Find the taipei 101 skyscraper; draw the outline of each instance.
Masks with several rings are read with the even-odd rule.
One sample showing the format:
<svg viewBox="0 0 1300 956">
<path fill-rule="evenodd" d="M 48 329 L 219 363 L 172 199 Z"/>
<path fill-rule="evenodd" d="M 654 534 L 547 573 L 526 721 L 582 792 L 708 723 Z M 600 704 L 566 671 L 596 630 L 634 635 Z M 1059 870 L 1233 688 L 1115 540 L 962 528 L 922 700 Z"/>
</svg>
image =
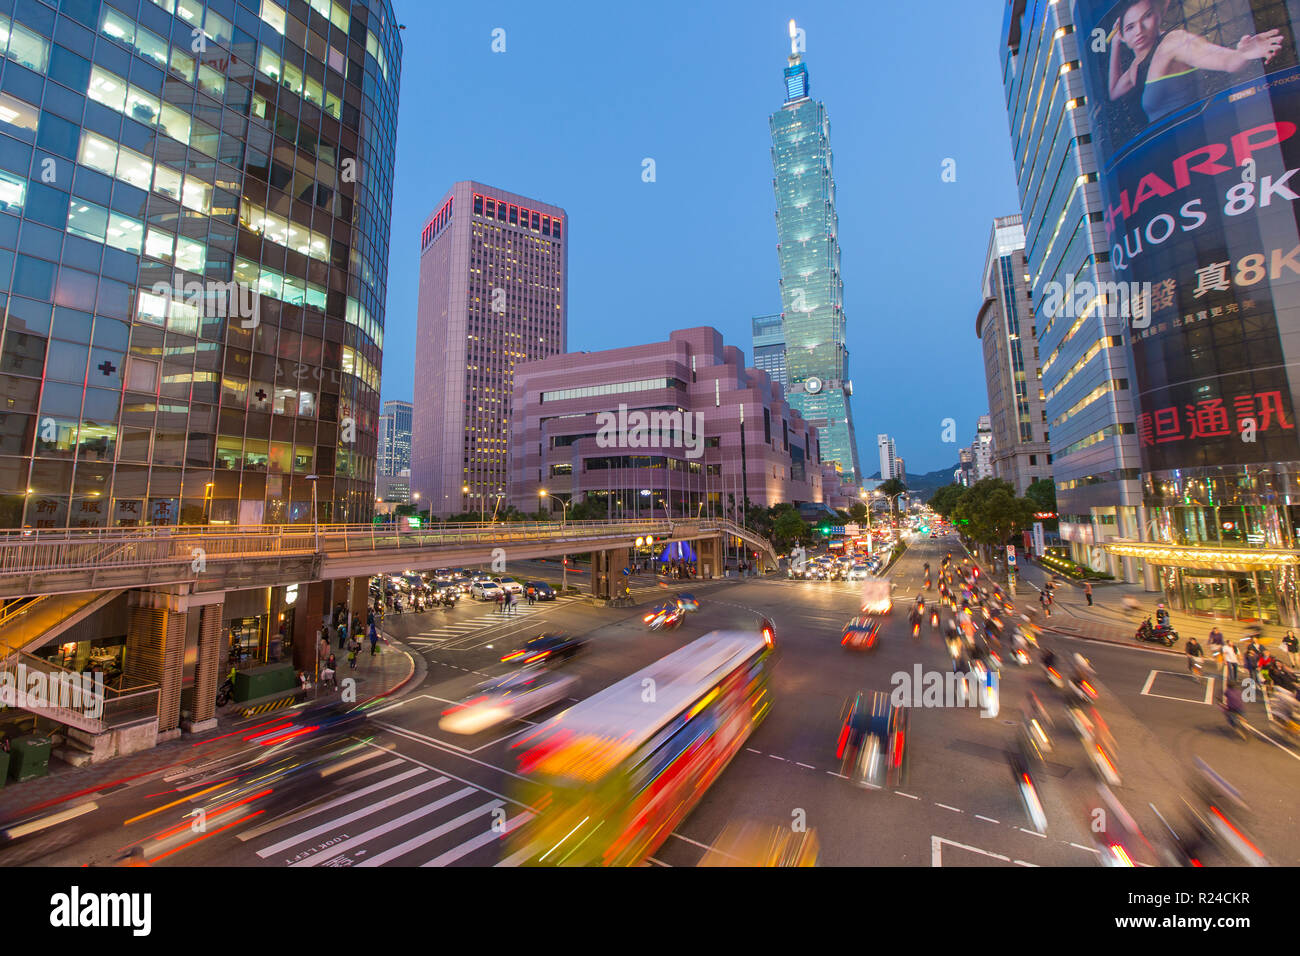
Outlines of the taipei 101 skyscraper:
<svg viewBox="0 0 1300 956">
<path fill-rule="evenodd" d="M 784 105 L 770 116 L 782 302 L 789 402 L 820 431 L 822 460 L 837 462 L 845 480 L 857 485 L 861 480 L 850 401 L 852 386 L 848 378 L 848 358 L 832 161 L 829 121 L 824 105 L 809 96 L 809 74 L 801 59 L 802 35 L 790 20 L 791 53 L 784 73 L 786 94 Z"/>
</svg>

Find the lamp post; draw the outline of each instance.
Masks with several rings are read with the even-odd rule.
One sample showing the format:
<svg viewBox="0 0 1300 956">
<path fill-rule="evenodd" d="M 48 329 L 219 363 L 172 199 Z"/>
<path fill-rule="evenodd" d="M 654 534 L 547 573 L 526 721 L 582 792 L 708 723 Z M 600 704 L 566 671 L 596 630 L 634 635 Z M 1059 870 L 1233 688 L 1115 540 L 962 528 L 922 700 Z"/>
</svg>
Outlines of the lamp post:
<svg viewBox="0 0 1300 956">
<path fill-rule="evenodd" d="M 548 493 L 544 488 L 539 490 L 539 499 L 551 498 L 562 503 L 562 529 L 567 526 L 567 508 L 569 502 L 555 495 Z M 567 553 L 563 555 L 562 591 L 567 593 Z"/>
<path fill-rule="evenodd" d="M 320 551 L 320 543 L 318 513 L 317 498 L 317 482 L 321 476 L 315 474 L 308 474 L 305 479 L 311 482 L 312 494 L 312 508 L 315 549 Z"/>
</svg>

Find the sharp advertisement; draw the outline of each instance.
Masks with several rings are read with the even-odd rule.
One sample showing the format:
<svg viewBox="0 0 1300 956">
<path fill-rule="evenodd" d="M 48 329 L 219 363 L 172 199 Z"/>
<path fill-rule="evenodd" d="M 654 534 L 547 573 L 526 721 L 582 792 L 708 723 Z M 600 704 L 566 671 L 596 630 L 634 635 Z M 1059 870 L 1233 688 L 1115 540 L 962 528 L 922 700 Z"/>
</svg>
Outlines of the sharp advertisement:
<svg viewBox="0 0 1300 956">
<path fill-rule="evenodd" d="M 1074 0 L 1073 9 L 1091 126 L 1100 170 L 1104 227 L 1119 298 L 1132 302 L 1129 326 L 1141 411 L 1137 427 L 1144 466 L 1151 471 L 1300 459 L 1296 422 L 1300 376 L 1289 372 L 1300 359 L 1300 131 L 1299 0 Z"/>
</svg>

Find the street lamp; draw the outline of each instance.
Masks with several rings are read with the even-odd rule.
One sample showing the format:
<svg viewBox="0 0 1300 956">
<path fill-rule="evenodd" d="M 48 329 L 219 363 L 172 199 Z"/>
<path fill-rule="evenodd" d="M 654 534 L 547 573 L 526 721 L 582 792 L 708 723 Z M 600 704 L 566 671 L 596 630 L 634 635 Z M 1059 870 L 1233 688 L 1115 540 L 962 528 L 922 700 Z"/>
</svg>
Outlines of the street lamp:
<svg viewBox="0 0 1300 956">
<path fill-rule="evenodd" d="M 539 490 L 539 499 L 551 498 L 562 503 L 562 529 L 567 526 L 567 509 L 569 502 L 555 495 L 548 493 L 544 488 Z M 562 591 L 567 592 L 567 552 L 563 557 L 563 568 Z"/>
<path fill-rule="evenodd" d="M 205 483 L 204 506 L 204 516 L 203 521 L 205 525 L 210 523 L 210 507 L 212 495 L 212 490 L 214 486 L 213 482 Z"/>
</svg>

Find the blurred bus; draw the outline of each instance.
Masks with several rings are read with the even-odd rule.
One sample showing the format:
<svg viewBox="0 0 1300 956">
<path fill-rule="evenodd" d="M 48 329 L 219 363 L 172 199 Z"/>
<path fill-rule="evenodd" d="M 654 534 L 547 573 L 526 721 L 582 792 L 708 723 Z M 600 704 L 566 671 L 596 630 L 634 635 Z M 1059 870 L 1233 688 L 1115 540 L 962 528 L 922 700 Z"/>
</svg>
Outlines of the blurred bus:
<svg viewBox="0 0 1300 956">
<path fill-rule="evenodd" d="M 512 856 L 530 865 L 637 865 L 650 856 L 682 821 L 743 745 L 771 706 L 767 686 L 774 650 L 771 633 L 714 631 L 558 715 L 513 745 L 520 750 L 519 770 L 547 789 L 536 806 L 538 814 L 514 839 Z"/>
<path fill-rule="evenodd" d="M 731 822 L 697 864 L 701 867 L 815 867 L 819 854 L 819 843 L 815 830 L 795 831 L 788 825 L 765 825 L 752 822 Z"/>
</svg>

